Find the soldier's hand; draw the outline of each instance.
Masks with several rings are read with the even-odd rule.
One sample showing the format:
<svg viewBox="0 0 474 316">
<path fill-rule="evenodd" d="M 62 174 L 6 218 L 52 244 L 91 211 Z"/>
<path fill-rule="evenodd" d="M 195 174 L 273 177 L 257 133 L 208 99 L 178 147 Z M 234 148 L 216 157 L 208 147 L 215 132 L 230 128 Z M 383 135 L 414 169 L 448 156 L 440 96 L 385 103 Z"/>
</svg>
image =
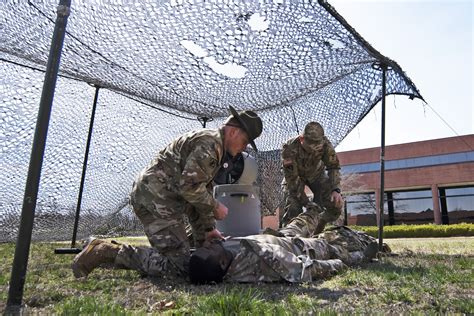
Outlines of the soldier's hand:
<svg viewBox="0 0 474 316">
<path fill-rule="evenodd" d="M 218 202 L 217 207 L 214 211 L 214 216 L 217 220 L 221 220 L 225 218 L 226 217 L 228 213 L 228 209 L 225 205 L 220 202 Z"/>
<path fill-rule="evenodd" d="M 210 241 L 214 239 L 225 240 L 225 238 L 219 230 L 215 229 L 214 230 L 207 232 L 205 236 L 206 240 L 206 241 Z"/>
<path fill-rule="evenodd" d="M 333 202 L 337 208 L 342 208 L 343 206 L 343 199 L 341 194 L 335 191 L 334 190 L 331 194 L 331 202 Z"/>
</svg>

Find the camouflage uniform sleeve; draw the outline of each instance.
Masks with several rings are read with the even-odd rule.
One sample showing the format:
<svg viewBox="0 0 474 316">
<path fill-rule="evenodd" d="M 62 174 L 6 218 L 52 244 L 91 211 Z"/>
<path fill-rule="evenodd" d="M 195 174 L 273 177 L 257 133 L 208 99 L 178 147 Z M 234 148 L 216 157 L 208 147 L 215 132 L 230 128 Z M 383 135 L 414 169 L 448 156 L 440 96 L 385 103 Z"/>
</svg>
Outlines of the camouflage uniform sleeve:
<svg viewBox="0 0 474 316">
<path fill-rule="evenodd" d="M 214 174 L 218 167 L 219 162 L 217 152 L 213 146 L 202 144 L 198 144 L 192 152 L 188 155 L 185 166 L 184 166 L 179 186 L 180 195 L 188 202 L 194 206 L 204 221 L 209 223 L 209 227 L 214 227 L 215 225 L 214 211 L 217 205 L 217 201 L 213 198 L 212 194 L 208 188 L 208 184 L 212 181 Z"/>
<path fill-rule="evenodd" d="M 302 182 L 298 174 L 298 167 L 296 161 L 296 154 L 294 149 L 290 143 L 285 143 L 283 147 L 281 154 L 282 166 L 286 187 L 289 197 L 297 199 L 298 193 L 302 184 Z"/>
<path fill-rule="evenodd" d="M 340 189 L 340 179 L 341 181 L 340 172 L 340 164 L 335 150 L 330 141 L 325 137 L 325 147 L 324 152 L 322 158 L 323 163 L 325 164 L 326 168 L 328 174 L 332 189 Z"/>
</svg>

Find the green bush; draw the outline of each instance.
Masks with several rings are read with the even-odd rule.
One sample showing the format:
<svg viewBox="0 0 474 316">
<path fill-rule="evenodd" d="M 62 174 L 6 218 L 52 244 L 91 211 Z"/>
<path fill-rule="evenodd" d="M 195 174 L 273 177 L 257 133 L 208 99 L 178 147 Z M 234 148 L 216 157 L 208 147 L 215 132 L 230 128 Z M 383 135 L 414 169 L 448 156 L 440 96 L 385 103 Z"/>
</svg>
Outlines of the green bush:
<svg viewBox="0 0 474 316">
<path fill-rule="evenodd" d="M 429 224 L 417 225 L 401 225 L 383 226 L 383 238 L 402 238 L 425 237 L 444 237 L 467 236 L 474 236 L 474 224 L 470 223 L 458 223 L 460 224 L 442 225 Z M 374 237 L 378 237 L 378 226 L 355 226 L 349 226 L 356 230 L 362 231 Z"/>
</svg>

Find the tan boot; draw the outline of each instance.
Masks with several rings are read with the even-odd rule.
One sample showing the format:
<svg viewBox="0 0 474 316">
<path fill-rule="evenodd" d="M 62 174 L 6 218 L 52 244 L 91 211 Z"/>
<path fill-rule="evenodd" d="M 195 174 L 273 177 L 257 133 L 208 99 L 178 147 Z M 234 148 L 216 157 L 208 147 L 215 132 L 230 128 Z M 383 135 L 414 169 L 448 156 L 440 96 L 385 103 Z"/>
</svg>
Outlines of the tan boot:
<svg viewBox="0 0 474 316">
<path fill-rule="evenodd" d="M 92 270 L 102 264 L 107 263 L 113 263 L 120 249 L 120 246 L 103 240 L 98 239 L 94 239 L 88 243 L 78 255 L 74 258 L 72 266 L 73 273 L 76 278 L 83 277 L 87 276 Z"/>
</svg>

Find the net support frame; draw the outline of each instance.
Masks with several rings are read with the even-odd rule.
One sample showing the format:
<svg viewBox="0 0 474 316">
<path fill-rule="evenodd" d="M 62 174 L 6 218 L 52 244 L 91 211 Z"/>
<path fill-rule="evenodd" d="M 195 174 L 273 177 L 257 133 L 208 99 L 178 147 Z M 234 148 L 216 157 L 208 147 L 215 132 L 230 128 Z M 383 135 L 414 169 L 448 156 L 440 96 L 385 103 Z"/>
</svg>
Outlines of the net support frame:
<svg viewBox="0 0 474 316">
<path fill-rule="evenodd" d="M 385 63 L 381 63 L 377 66 L 379 66 L 382 72 L 382 85 L 381 120 L 381 137 L 380 160 L 380 199 L 379 212 L 378 235 L 378 246 L 380 253 L 383 249 L 383 237 L 384 215 L 384 192 L 385 152 L 385 124 L 386 92 L 386 72 L 388 67 Z"/>
<path fill-rule="evenodd" d="M 9 314 L 17 314 L 21 312 L 23 294 L 33 227 L 41 173 L 52 106 L 58 74 L 61 56 L 66 30 L 67 21 L 70 13 L 71 0 L 60 0 L 57 10 L 57 15 L 49 53 L 36 124 L 27 178 L 24 195 L 19 230 L 15 250 L 8 295 L 6 311 Z"/>
<path fill-rule="evenodd" d="M 72 235 L 71 244 L 70 248 L 56 248 L 55 251 L 56 254 L 63 254 L 78 253 L 82 250 L 76 247 L 76 243 L 78 226 L 80 217 L 81 208 L 84 186 L 86 176 L 88 160 L 93 130 L 95 115 L 99 94 L 100 87 L 95 85 L 95 92 L 90 121 L 88 134 L 84 156 L 83 163 L 82 172 L 77 202 Z"/>
</svg>

